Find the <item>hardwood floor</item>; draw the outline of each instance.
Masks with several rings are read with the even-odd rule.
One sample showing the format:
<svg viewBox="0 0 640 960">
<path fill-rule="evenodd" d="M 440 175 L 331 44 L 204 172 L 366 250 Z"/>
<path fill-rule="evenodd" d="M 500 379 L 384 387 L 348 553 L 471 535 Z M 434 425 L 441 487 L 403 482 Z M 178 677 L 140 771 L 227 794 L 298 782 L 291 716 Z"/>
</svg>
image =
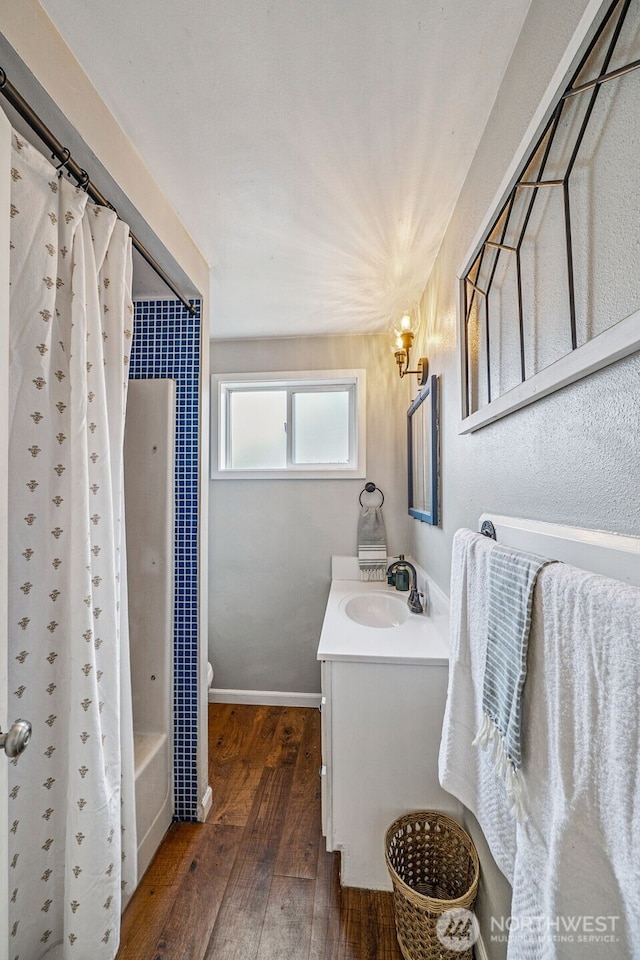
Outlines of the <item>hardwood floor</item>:
<svg viewBox="0 0 640 960">
<path fill-rule="evenodd" d="M 124 914 L 118 960 L 403 960 L 396 941 L 391 893 L 339 888 L 339 855 L 326 853 L 321 832 L 320 795 L 320 715 L 315 709 L 209 704 L 209 777 L 215 803 L 206 824 L 173 824 Z"/>
</svg>

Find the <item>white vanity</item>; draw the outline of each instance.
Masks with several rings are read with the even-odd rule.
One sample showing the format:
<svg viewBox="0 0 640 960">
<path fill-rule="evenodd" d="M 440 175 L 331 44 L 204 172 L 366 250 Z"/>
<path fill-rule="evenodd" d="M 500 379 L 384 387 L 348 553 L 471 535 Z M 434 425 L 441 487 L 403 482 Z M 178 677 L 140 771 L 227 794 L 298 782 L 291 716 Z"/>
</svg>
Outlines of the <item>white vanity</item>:
<svg viewBox="0 0 640 960">
<path fill-rule="evenodd" d="M 341 883 L 346 886 L 391 890 L 391 884 L 384 860 L 384 838 L 387 827 L 397 817 L 411 810 L 435 809 L 459 816 L 461 805 L 438 785 L 437 763 L 446 696 L 448 669 L 448 601 L 431 583 L 427 587 L 427 614 L 405 616 L 406 595 L 383 582 L 361 582 L 356 557 L 333 557 L 332 580 L 318 651 L 322 674 L 322 814 L 327 850 L 341 850 Z M 424 577 L 419 573 L 419 587 L 424 587 Z"/>
</svg>

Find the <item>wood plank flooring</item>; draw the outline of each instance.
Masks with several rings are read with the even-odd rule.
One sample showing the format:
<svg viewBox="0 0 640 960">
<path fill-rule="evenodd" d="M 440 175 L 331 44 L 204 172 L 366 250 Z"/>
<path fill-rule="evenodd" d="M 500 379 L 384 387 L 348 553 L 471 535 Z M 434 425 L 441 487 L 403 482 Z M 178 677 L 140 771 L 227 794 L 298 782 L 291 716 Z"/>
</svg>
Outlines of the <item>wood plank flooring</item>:
<svg viewBox="0 0 640 960">
<path fill-rule="evenodd" d="M 327 854 L 321 834 L 320 791 L 320 715 L 315 709 L 218 704 L 209 704 L 209 779 L 213 792 L 213 808 L 205 824 L 173 823 L 124 915 L 118 960 L 403 960 L 396 941 L 391 893 L 339 888 L 339 854 Z"/>
</svg>

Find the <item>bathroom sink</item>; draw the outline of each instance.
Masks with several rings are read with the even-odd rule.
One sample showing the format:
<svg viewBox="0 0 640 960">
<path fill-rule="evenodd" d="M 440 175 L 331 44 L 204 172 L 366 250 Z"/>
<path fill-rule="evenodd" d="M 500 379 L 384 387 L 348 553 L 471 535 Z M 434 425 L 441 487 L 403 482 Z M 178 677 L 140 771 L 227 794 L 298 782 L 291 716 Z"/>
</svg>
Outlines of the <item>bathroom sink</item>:
<svg viewBox="0 0 640 960">
<path fill-rule="evenodd" d="M 410 612 L 406 601 L 393 595 L 379 592 L 368 592 L 349 597 L 343 602 L 342 608 L 345 615 L 354 622 L 365 626 L 379 628 L 387 628 L 399 626 L 408 620 Z"/>
</svg>

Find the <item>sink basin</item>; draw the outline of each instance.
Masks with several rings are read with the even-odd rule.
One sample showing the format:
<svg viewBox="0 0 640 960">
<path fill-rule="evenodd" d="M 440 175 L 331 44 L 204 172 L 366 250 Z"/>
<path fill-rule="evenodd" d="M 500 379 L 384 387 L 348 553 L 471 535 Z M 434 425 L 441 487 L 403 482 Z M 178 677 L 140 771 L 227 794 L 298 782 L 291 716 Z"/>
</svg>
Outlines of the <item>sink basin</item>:
<svg viewBox="0 0 640 960">
<path fill-rule="evenodd" d="M 378 592 L 367 592 L 347 598 L 343 603 L 343 611 L 348 618 L 361 625 L 377 628 L 387 628 L 399 626 L 408 620 L 410 612 L 406 601 L 390 594 Z"/>
</svg>

